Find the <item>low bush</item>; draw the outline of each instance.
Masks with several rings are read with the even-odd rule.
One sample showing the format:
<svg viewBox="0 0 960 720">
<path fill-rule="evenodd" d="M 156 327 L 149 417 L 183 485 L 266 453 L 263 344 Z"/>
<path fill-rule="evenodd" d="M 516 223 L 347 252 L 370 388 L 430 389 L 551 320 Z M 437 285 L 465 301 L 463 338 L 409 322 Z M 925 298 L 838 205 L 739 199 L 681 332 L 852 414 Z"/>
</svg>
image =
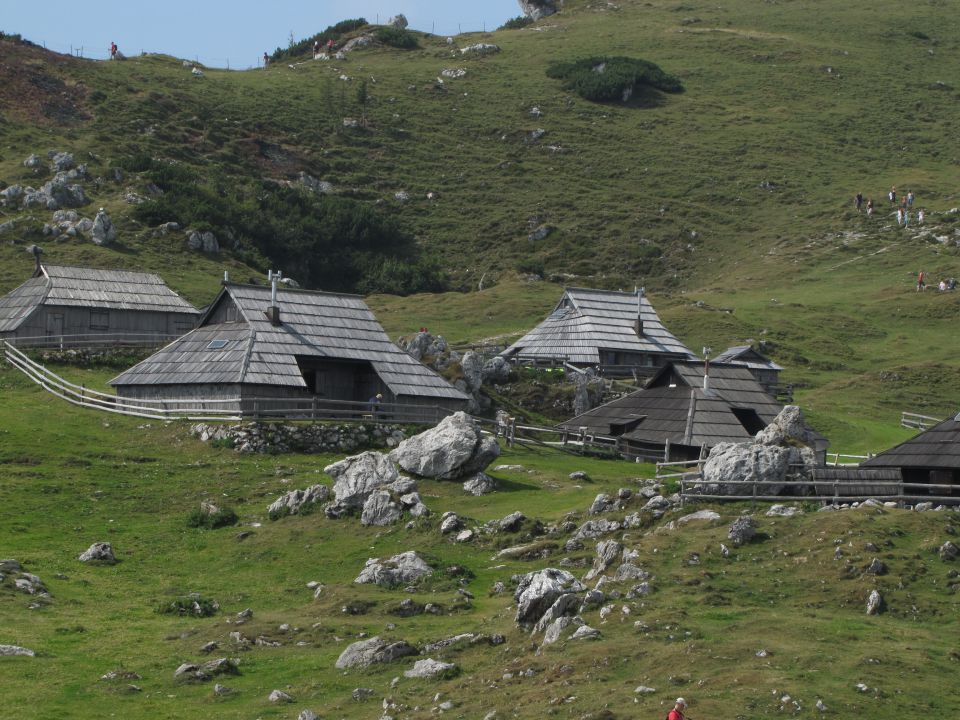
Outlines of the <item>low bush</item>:
<svg viewBox="0 0 960 720">
<path fill-rule="evenodd" d="M 219 611 L 220 607 L 217 601 L 194 594 L 181 596 L 169 601 L 160 603 L 155 610 L 159 614 L 171 614 L 184 616 L 205 617 L 213 616 Z"/>
<path fill-rule="evenodd" d="M 232 508 L 225 507 L 219 509 L 214 513 L 207 513 L 200 508 L 196 508 L 188 515 L 186 523 L 187 527 L 196 528 L 216 529 L 222 527 L 235 525 L 238 521 L 238 517 L 236 513 Z"/>
<path fill-rule="evenodd" d="M 376 39 L 382 43 L 394 47 L 404 49 L 412 49 L 420 47 L 416 36 L 408 30 L 391 26 L 380 26 L 375 32 Z"/>
<path fill-rule="evenodd" d="M 289 44 L 287 48 L 277 48 L 270 58 L 275 61 L 301 56 L 312 52 L 313 42 L 318 41 L 324 48 L 329 40 L 338 41 L 343 35 L 356 31 L 369 23 L 363 18 L 345 20 L 328 27 L 321 32 L 301 40 Z"/>
<path fill-rule="evenodd" d="M 497 29 L 502 30 L 518 29 L 526 27 L 530 25 L 534 22 L 532 18 L 525 16 L 518 16 L 508 20 Z"/>
<path fill-rule="evenodd" d="M 624 57 L 608 57 L 597 56 L 566 62 L 552 62 L 547 69 L 548 77 L 564 80 L 564 89 L 572 90 L 585 99 L 598 102 L 614 102 L 625 101 L 634 94 L 652 89 L 672 93 L 683 92 L 683 87 L 679 79 L 663 71 L 659 66 L 646 60 Z"/>
</svg>

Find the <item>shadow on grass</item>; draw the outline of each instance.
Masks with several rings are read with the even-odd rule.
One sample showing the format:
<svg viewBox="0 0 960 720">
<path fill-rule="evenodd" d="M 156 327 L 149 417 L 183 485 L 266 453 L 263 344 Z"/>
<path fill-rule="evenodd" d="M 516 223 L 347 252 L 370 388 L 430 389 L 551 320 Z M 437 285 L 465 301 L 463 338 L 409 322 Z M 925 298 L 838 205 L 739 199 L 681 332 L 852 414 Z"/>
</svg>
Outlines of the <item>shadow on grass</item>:
<svg viewBox="0 0 960 720">
<path fill-rule="evenodd" d="M 541 489 L 537 485 L 510 480 L 491 475 L 489 476 L 497 482 L 497 492 L 504 491 L 511 492 L 536 490 Z"/>
</svg>

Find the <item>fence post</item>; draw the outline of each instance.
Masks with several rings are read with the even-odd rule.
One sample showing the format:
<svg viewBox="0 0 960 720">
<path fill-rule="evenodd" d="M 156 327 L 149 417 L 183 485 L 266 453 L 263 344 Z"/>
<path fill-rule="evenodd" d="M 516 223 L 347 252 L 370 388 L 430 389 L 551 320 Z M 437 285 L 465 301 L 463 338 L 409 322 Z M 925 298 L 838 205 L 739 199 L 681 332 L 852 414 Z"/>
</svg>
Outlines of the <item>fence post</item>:
<svg viewBox="0 0 960 720">
<path fill-rule="evenodd" d="M 514 444 L 516 436 L 516 417 L 509 417 L 509 433 L 508 446 L 512 448 Z"/>
<path fill-rule="evenodd" d="M 670 448 L 671 444 L 669 438 L 666 438 L 664 446 L 664 462 L 669 464 L 670 460 Z"/>
<path fill-rule="evenodd" d="M 316 395 L 312 396 L 311 413 L 311 419 L 316 420 L 317 413 L 318 409 L 318 399 Z"/>
</svg>

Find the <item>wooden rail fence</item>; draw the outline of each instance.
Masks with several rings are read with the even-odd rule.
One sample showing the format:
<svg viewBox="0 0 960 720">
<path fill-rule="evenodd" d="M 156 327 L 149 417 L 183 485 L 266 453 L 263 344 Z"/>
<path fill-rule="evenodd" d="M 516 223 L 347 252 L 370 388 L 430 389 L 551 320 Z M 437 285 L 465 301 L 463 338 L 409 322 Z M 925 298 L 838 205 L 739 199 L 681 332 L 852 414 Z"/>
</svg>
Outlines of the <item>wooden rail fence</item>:
<svg viewBox="0 0 960 720">
<path fill-rule="evenodd" d="M 916 429 L 922 431 L 926 430 L 943 421 L 943 418 L 939 418 L 903 411 L 901 414 L 901 419 L 900 423 L 902 427 Z"/>
<path fill-rule="evenodd" d="M 74 405 L 106 412 L 158 420 L 176 419 L 198 421 L 240 421 L 246 419 L 335 420 L 346 422 L 385 422 L 401 424 L 433 424 L 453 412 L 449 409 L 434 405 L 421 405 L 398 403 L 383 403 L 374 408 L 367 402 L 325 400 L 318 398 L 238 398 L 216 399 L 191 398 L 155 400 L 125 398 L 91 389 L 68 381 L 30 358 L 5 340 L 2 347 L 5 360 L 25 374 L 28 378 L 51 394 Z"/>
</svg>

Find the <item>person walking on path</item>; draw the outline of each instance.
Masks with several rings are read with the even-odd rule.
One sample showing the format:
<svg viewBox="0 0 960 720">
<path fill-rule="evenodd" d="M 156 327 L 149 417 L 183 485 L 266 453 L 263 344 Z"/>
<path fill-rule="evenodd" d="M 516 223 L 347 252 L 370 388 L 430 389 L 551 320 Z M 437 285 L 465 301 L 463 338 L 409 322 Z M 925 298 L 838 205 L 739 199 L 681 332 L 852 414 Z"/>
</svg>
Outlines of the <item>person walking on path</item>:
<svg viewBox="0 0 960 720">
<path fill-rule="evenodd" d="M 896 213 L 896 217 L 898 226 L 904 226 L 904 212 L 902 208 L 898 208 Z"/>
<path fill-rule="evenodd" d="M 269 56 L 267 52 L 264 52 L 263 57 L 263 65 L 265 70 L 268 67 L 269 63 Z"/>
<path fill-rule="evenodd" d="M 313 47 L 313 51 L 314 59 L 317 59 L 321 52 L 321 45 L 318 37 L 314 42 Z"/>
<path fill-rule="evenodd" d="M 684 713 L 687 703 L 683 698 L 677 698 L 673 709 L 668 713 L 667 720 L 686 720 Z"/>
<path fill-rule="evenodd" d="M 921 208 L 918 213 L 918 223 L 922 225 L 924 223 L 925 215 L 924 210 Z"/>
<path fill-rule="evenodd" d="M 855 197 L 855 205 L 857 212 L 861 212 L 861 207 L 863 203 L 863 196 L 861 192 L 858 192 Z"/>
<path fill-rule="evenodd" d="M 868 198 L 867 207 L 867 215 L 871 217 L 874 213 L 874 203 L 872 199 L 873 198 L 869 199 Z"/>
<path fill-rule="evenodd" d="M 334 43 L 334 42 L 333 38 L 329 38 L 327 42 L 327 54 L 331 56 L 333 55 Z"/>
<path fill-rule="evenodd" d="M 914 201 L 915 197 L 911 190 L 908 191 L 906 198 L 906 203 L 908 208 L 912 208 Z"/>
<path fill-rule="evenodd" d="M 924 272 L 922 269 L 918 274 L 917 284 L 916 291 L 919 292 L 925 290 L 925 277 Z"/>
<path fill-rule="evenodd" d="M 904 218 L 904 228 L 905 228 L 909 227 L 910 221 L 910 214 L 909 210 L 905 210 L 903 214 Z"/>
<path fill-rule="evenodd" d="M 115 42 L 111 42 L 110 49 L 110 59 L 113 60 L 117 59 L 118 47 Z"/>
<path fill-rule="evenodd" d="M 888 197 L 891 204 L 896 205 L 896 189 L 894 185 L 889 192 Z"/>
</svg>

